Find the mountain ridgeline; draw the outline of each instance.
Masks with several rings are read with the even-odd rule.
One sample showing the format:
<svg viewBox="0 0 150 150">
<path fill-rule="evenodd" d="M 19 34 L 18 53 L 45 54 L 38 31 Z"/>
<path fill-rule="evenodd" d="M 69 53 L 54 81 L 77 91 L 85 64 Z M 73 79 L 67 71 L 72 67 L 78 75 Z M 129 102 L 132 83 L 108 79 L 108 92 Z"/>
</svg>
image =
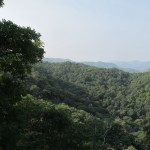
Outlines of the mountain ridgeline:
<svg viewBox="0 0 150 150">
<path fill-rule="evenodd" d="M 150 143 L 149 139 L 150 108 L 150 72 L 130 74 L 131 73 L 124 72 L 115 68 L 110 69 L 102 68 L 98 68 L 78 63 L 67 62 L 61 63 L 52 63 L 45 62 L 36 64 L 33 68 L 32 74 L 26 79 L 26 89 L 29 94 L 33 96 L 37 99 L 43 99 L 56 105 L 56 106 L 62 104 L 69 109 L 69 114 L 74 115 L 71 113 L 75 112 L 73 119 L 77 124 L 78 127 L 80 123 L 84 125 L 86 130 L 83 128 L 75 132 L 82 132 L 79 143 L 78 138 L 74 140 L 79 144 L 77 149 L 89 149 L 93 147 L 96 150 L 100 148 L 103 149 L 108 149 L 113 148 L 116 150 L 123 150 L 128 147 L 128 149 L 148 150 Z M 87 121 L 90 116 L 96 121 Z M 71 134 L 76 134 L 71 129 Z"/>
<path fill-rule="evenodd" d="M 104 62 L 100 61 L 96 62 L 82 61 L 84 62 L 79 62 L 90 66 L 94 66 L 100 68 L 117 68 L 126 72 L 133 73 L 144 72 L 148 72 L 150 69 L 150 62 L 148 61 L 143 62 L 141 61 L 132 61 L 128 62 L 120 61 L 108 62 Z M 75 62 L 69 59 L 53 58 L 44 58 L 43 61 L 50 62 L 68 62 L 66 61 L 71 62 Z"/>
</svg>

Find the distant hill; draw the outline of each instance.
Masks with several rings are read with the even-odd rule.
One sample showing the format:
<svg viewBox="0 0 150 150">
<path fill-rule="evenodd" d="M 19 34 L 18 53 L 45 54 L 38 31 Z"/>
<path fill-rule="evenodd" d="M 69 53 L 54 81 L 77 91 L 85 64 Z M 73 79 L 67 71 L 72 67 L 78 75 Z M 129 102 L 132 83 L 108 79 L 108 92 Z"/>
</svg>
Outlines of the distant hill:
<svg viewBox="0 0 150 150">
<path fill-rule="evenodd" d="M 80 63 L 91 66 L 94 66 L 100 68 L 117 68 L 119 67 L 115 64 L 107 62 L 102 62 L 100 61 L 96 62 L 92 62 L 87 61 L 83 62 L 78 62 Z M 54 58 L 44 58 L 43 61 L 54 63 L 52 62 L 76 62 L 69 59 Z"/>
<path fill-rule="evenodd" d="M 150 72 L 150 68 L 146 68 L 148 69 L 143 69 L 139 71 L 141 72 Z"/>
<path fill-rule="evenodd" d="M 140 71 L 135 69 L 129 68 L 117 68 L 126 72 L 133 73 L 138 73 L 142 71 Z M 145 71 L 144 70 L 144 72 L 145 72 Z"/>
<path fill-rule="evenodd" d="M 150 61 L 132 61 L 128 62 L 122 61 L 114 61 L 116 62 L 112 62 L 117 65 L 121 68 L 131 68 L 137 70 L 141 71 L 139 70 L 145 70 L 150 68 Z"/>
<path fill-rule="evenodd" d="M 44 58 L 43 61 L 49 62 L 53 62 L 51 63 L 56 62 L 65 62 L 69 61 L 70 62 L 74 62 L 72 60 L 68 59 L 55 58 Z"/>
<path fill-rule="evenodd" d="M 94 66 L 100 68 L 117 68 L 126 72 L 132 73 L 145 72 L 149 72 L 150 70 L 150 61 L 143 62 L 141 61 L 136 61 L 126 62 L 122 61 L 108 62 L 103 62 L 101 61 L 95 62 L 83 61 L 85 62 L 80 62 L 80 63 L 90 66 Z M 43 61 L 54 63 L 61 62 L 73 62 L 78 63 L 69 59 L 55 58 L 44 58 Z"/>
<path fill-rule="evenodd" d="M 100 68 L 118 68 L 118 66 L 116 64 L 104 62 L 99 61 L 97 62 L 80 62 L 82 63 L 90 66 L 94 66 Z"/>
</svg>

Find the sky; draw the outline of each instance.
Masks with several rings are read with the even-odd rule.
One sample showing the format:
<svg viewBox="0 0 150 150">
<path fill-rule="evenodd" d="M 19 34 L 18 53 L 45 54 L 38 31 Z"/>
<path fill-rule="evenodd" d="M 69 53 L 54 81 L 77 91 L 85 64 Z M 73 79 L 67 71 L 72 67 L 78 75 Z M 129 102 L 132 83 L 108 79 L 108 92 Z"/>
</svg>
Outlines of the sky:
<svg viewBox="0 0 150 150">
<path fill-rule="evenodd" d="M 115 61 L 130 61 L 135 60 L 146 61 L 150 61 L 150 0 L 4 0 L 5 4 L 3 8 L 0 9 L 0 20 L 4 19 L 13 21 L 15 23 L 21 26 L 29 26 L 34 29 L 42 35 L 41 39 L 44 43 L 45 51 L 45 57 L 60 58 L 64 58 L 71 59 L 75 61 L 108 61 L 106 62 Z"/>
</svg>

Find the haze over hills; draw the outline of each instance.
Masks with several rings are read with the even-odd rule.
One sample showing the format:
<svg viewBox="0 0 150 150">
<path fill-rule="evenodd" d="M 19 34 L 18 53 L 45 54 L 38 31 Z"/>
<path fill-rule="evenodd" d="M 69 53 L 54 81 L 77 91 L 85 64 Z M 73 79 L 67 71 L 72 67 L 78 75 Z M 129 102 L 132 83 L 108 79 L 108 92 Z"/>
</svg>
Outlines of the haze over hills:
<svg viewBox="0 0 150 150">
<path fill-rule="evenodd" d="M 97 62 L 90 62 L 86 61 L 84 62 L 80 62 L 82 63 L 90 66 L 94 66 L 100 68 L 118 68 L 118 66 L 117 65 L 112 63 L 99 61 Z"/>
<path fill-rule="evenodd" d="M 72 60 L 68 59 L 56 58 L 45 58 L 42 60 L 49 62 L 68 62 L 66 61 L 72 62 Z"/>
<path fill-rule="evenodd" d="M 114 61 L 113 63 L 117 65 L 122 68 L 132 68 L 138 70 L 142 70 L 149 69 L 150 67 L 150 61 L 139 61 L 135 60 L 137 61 L 128 61 L 130 62 L 126 61 Z"/>
<path fill-rule="evenodd" d="M 99 61 L 97 62 L 85 61 L 83 62 L 79 62 L 77 63 L 82 63 L 86 65 L 93 66 L 100 68 L 117 68 L 122 70 L 126 72 L 134 73 L 141 72 L 145 72 L 150 71 L 150 61 L 122 61 L 106 62 Z M 57 62 L 55 63 L 60 62 L 68 62 L 66 61 L 72 62 L 76 62 L 69 59 L 55 58 L 44 58 L 43 61 L 51 62 L 52 63 Z"/>
</svg>

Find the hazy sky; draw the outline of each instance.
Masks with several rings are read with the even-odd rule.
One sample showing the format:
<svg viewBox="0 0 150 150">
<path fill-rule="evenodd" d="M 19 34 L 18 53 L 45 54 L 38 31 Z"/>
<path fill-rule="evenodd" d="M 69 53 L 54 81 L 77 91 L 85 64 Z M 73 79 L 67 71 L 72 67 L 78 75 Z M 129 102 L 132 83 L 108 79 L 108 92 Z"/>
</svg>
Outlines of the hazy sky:
<svg viewBox="0 0 150 150">
<path fill-rule="evenodd" d="M 133 60 L 150 60 L 150 0 L 4 0 L 5 6 L 0 9 L 0 19 L 5 18 L 6 20 L 10 20 L 19 25 L 24 26 L 29 26 L 42 34 L 42 40 L 45 44 L 45 50 L 46 52 L 45 57 L 63 58 L 67 58 L 78 61 L 103 61 L 124 60 L 128 61 Z"/>
</svg>

